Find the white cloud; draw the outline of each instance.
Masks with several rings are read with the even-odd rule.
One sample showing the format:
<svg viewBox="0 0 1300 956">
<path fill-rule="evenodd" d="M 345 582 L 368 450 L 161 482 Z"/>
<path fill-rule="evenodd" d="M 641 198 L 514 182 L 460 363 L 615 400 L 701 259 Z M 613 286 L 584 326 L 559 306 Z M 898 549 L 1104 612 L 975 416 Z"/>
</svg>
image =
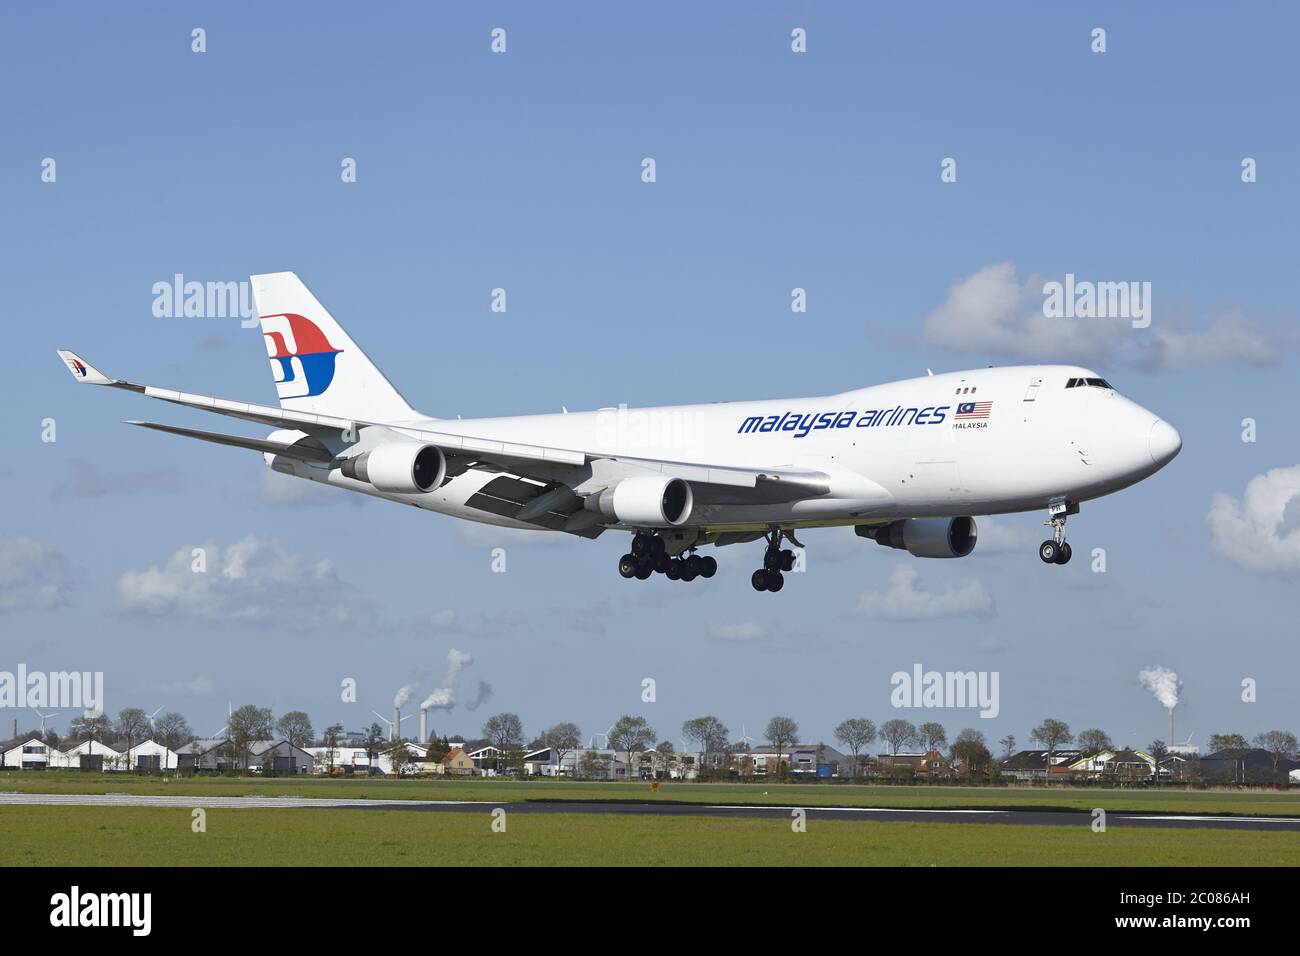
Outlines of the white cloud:
<svg viewBox="0 0 1300 956">
<path fill-rule="evenodd" d="M 1175 369 L 1214 363 L 1260 365 L 1277 363 L 1294 343 L 1258 326 L 1237 311 L 1210 318 L 1198 328 L 1189 328 L 1161 308 L 1156 289 L 1151 298 L 1156 302 L 1149 329 L 1133 329 L 1131 320 L 1119 318 L 1051 318 L 1043 315 L 1045 277 L 1035 274 L 1020 283 L 1014 263 L 1004 262 L 984 267 L 951 285 L 946 301 L 925 318 L 923 330 L 926 340 L 955 352 L 1005 356 L 1019 360 L 1070 361 L 1101 365 L 1121 363 L 1166 369 Z"/>
<path fill-rule="evenodd" d="M 1021 524 L 1009 523 L 1003 518 L 995 519 L 989 516 L 981 516 L 976 518 L 978 533 L 974 555 L 1030 552 L 1035 551 L 1040 538 L 1036 538 L 1032 529 Z"/>
<path fill-rule="evenodd" d="M 764 629 L 755 623 L 748 622 L 717 625 L 713 627 L 712 633 L 715 638 L 726 641 L 741 642 L 755 641 L 763 637 L 765 633 Z"/>
<path fill-rule="evenodd" d="M 184 486 L 179 472 L 172 468 L 154 468 L 120 472 L 105 472 L 93 461 L 77 459 L 70 463 L 68 480 L 56 486 L 50 496 L 55 501 L 67 498 L 98 498 L 119 494 L 146 494 L 153 495 L 179 492 Z"/>
<path fill-rule="evenodd" d="M 1241 500 L 1223 492 L 1214 496 L 1206 520 L 1212 533 L 1215 547 L 1230 560 L 1244 568 L 1255 571 L 1300 571 L 1300 465 L 1270 470 L 1249 480 Z"/>
<path fill-rule="evenodd" d="M 1254 325 L 1239 312 L 1232 312 L 1215 319 L 1202 329 L 1182 330 L 1153 322 L 1151 330 L 1154 334 L 1161 367 L 1175 369 L 1206 365 L 1220 362 L 1253 365 L 1265 365 L 1276 364 L 1287 350 L 1284 342 Z"/>
<path fill-rule="evenodd" d="M 336 506 L 346 502 L 354 507 L 362 505 L 366 499 L 365 495 L 328 486 L 321 483 L 276 472 L 267 467 L 260 471 L 261 499 L 266 503 L 279 506 Z"/>
<path fill-rule="evenodd" d="M 0 537 L 0 612 L 36 609 L 52 609 L 66 604 L 72 580 L 71 570 L 63 554 L 56 549 L 26 536 Z"/>
<path fill-rule="evenodd" d="M 306 559 L 288 552 L 277 544 L 249 536 L 228 546 L 206 545 L 203 550 L 204 571 L 195 571 L 194 549 L 188 546 L 178 549 L 163 566 L 124 572 L 117 584 L 123 607 L 132 612 L 155 615 L 178 615 L 196 618 L 303 628 L 348 622 L 355 609 L 347 588 L 328 561 Z"/>
<path fill-rule="evenodd" d="M 884 590 L 863 593 L 859 601 L 858 610 L 866 616 L 891 620 L 916 620 L 975 615 L 991 615 L 994 610 L 994 602 L 982 583 L 972 579 L 950 585 L 941 592 L 928 592 L 917 588 L 918 573 L 913 566 L 901 565 L 894 569 Z"/>
<path fill-rule="evenodd" d="M 462 538 L 469 544 L 484 547 L 504 547 L 515 544 L 522 545 L 555 545 L 563 538 L 560 534 L 549 533 L 544 529 L 538 530 L 511 528 L 472 521 L 460 522 Z"/>
<path fill-rule="evenodd" d="M 215 691 L 216 685 L 213 680 L 205 676 L 200 676 L 190 680 L 166 682 L 158 685 L 153 689 L 153 693 L 168 697 L 211 697 Z"/>
</svg>

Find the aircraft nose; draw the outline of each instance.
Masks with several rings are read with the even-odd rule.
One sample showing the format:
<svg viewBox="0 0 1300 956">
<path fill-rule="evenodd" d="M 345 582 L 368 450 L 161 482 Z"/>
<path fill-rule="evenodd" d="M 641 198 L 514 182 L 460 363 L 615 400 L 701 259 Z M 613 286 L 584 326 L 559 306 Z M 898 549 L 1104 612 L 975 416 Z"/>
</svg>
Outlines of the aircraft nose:
<svg viewBox="0 0 1300 956">
<path fill-rule="evenodd" d="M 1159 466 L 1163 466 L 1177 456 L 1182 446 L 1182 440 L 1178 431 L 1168 423 L 1161 419 L 1156 419 L 1150 427 L 1148 438 L 1148 449 L 1152 461 Z"/>
</svg>

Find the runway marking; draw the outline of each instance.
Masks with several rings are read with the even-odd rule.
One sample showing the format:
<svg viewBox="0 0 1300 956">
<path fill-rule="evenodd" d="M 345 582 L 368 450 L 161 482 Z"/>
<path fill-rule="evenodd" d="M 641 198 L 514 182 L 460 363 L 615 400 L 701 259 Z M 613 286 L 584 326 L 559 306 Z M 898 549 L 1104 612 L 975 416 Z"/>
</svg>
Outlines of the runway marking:
<svg viewBox="0 0 1300 956">
<path fill-rule="evenodd" d="M 1221 816 L 1201 815 L 1149 815 L 1115 814 L 1111 816 L 1129 820 L 1201 822 L 1240 822 L 1244 821 L 1295 825 L 1300 824 L 1300 818 L 1260 816 L 1235 816 L 1225 815 Z"/>
<path fill-rule="evenodd" d="M 1017 824 L 1036 826 L 1083 826 L 1092 818 L 1086 810 L 870 807 L 779 804 L 735 805 L 663 801 L 659 802 L 534 800 L 422 800 L 272 796 L 211 796 L 107 794 L 49 794 L 0 791 L 0 806 L 110 806 L 194 809 L 262 809 L 305 808 L 362 810 L 366 809 L 448 811 L 460 809 L 468 811 L 499 807 L 522 813 L 583 814 L 672 815 L 776 817 L 798 809 L 819 817 L 871 820 L 872 816 L 964 820 L 968 823 Z M 1116 812 L 1110 817 L 1113 822 L 1142 826 L 1204 826 L 1220 828 L 1300 829 L 1300 817 L 1287 817 L 1177 814 L 1141 814 Z"/>
<path fill-rule="evenodd" d="M 1012 810 L 952 808 L 882 808 L 868 807 L 811 805 L 700 805 L 708 809 L 733 810 L 791 810 L 799 809 L 811 812 L 818 811 L 848 812 L 855 813 L 910 813 L 959 814 L 1004 814 L 1016 812 Z"/>
<path fill-rule="evenodd" d="M 304 807 L 337 808 L 360 806 L 408 806 L 412 804 L 432 806 L 498 806 L 501 801 L 412 801 L 397 799 L 275 797 L 237 796 L 188 796 L 113 794 L 48 794 L 0 792 L 0 805 L 147 806 L 190 808 L 201 807 L 213 809 L 226 808 L 293 808 Z"/>
</svg>

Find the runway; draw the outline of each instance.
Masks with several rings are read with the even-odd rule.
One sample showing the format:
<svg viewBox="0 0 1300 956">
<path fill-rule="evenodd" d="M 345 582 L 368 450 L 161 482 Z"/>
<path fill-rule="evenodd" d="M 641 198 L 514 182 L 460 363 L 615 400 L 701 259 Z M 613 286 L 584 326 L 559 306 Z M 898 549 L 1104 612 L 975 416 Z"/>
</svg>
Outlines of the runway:
<svg viewBox="0 0 1300 956">
<path fill-rule="evenodd" d="M 309 808 L 351 810 L 397 810 L 411 812 L 490 812 L 500 807 L 510 814 L 595 814 L 648 816 L 702 816 L 723 819 L 790 819 L 796 810 L 804 810 L 808 821 L 831 820 L 859 822 L 911 822 L 1091 827 L 1093 820 L 1092 812 L 1067 810 L 934 809 L 768 805 L 718 805 L 675 802 L 481 801 L 366 800 L 327 798 L 227 796 L 150 796 L 126 794 L 64 794 L 0 793 L 0 806 L 94 806 L 226 809 Z M 1132 813 L 1108 812 L 1106 826 L 1135 827 L 1235 829 L 1300 832 L 1300 818 L 1286 817 Z"/>
</svg>

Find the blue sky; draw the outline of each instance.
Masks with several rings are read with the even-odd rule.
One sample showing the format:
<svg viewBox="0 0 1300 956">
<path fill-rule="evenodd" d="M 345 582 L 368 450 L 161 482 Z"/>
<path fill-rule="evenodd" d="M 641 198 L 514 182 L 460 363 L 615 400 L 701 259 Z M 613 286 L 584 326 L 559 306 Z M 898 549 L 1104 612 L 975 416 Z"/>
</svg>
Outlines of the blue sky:
<svg viewBox="0 0 1300 956">
<path fill-rule="evenodd" d="M 473 734 L 489 710 L 517 710 L 530 734 L 563 719 L 600 732 L 621 713 L 642 713 L 672 741 L 683 719 L 709 712 L 754 735 L 773 713 L 794 715 L 807 738 L 827 740 L 843 717 L 930 719 L 1020 738 L 1049 714 L 1141 746 L 1164 734 L 1165 714 L 1135 678 L 1144 665 L 1173 667 L 1185 682 L 1179 734 L 1298 728 L 1291 685 L 1300 549 L 1295 288 L 1297 13 L 1291 4 L 1163 8 L 773 3 L 740 7 L 493 4 L 148 4 L 4 8 L 0 18 L 2 308 L 10 341 L 0 355 L 10 456 L 0 469 L 6 516 L 0 528 L 0 668 L 105 670 L 109 706 L 181 709 L 199 732 L 220 727 L 228 699 L 360 726 L 404 684 L 439 685 L 452 647 L 475 657 L 460 679 L 462 702 L 481 679 L 495 692 L 482 709 L 436 716 L 438 729 Z M 620 541 L 521 540 L 377 502 L 288 488 L 253 455 L 125 428 L 121 419 L 142 417 L 212 428 L 226 424 L 124 395 L 74 388 L 52 350 L 73 346 L 110 374 L 253 402 L 273 399 L 260 335 L 229 318 L 155 318 L 151 286 L 174 276 L 221 282 L 295 270 L 412 402 L 431 415 L 463 416 L 826 393 L 935 370 L 1030 360 L 1085 361 L 1183 431 L 1184 453 L 1162 474 L 1071 519 L 1074 564 L 1047 570 L 1034 555 L 1041 515 L 1001 519 L 970 561 L 924 563 L 837 532 L 808 533 L 809 567 L 776 598 L 749 590 L 757 545 L 722 551 L 723 571 L 708 584 L 626 583 L 614 573 Z M 1042 281 L 1069 273 L 1098 281 L 1151 281 L 1155 315 L 1147 334 L 1103 326 L 1032 356 L 1015 346 Z M 999 670 L 1001 716 L 891 710 L 888 676 L 917 662 L 936 670 Z M 977 276 L 997 275 L 1005 296 L 1002 345 L 954 345 L 926 323 Z M 250 576 L 186 591 L 167 570 L 172 556 L 198 546 L 252 556 Z M 915 567 L 925 614 L 906 621 L 863 613 L 901 567 Z M 985 594 L 980 614 L 943 615 L 944 592 Z M 343 677 L 359 681 L 359 704 L 338 701 Z M 790 313 L 791 288 L 807 289 L 808 313 Z M 507 53 L 489 52 L 489 30 L 507 30 Z M 792 28 L 808 30 L 808 53 L 790 52 Z M 506 547 L 508 572 L 492 574 L 490 550 Z M 508 312 L 489 311 L 492 288 L 508 290 Z M 957 159 L 957 183 L 939 182 L 944 157 Z M 1258 680 L 1258 702 L 1241 702 L 1241 679 Z M 207 30 L 207 53 L 191 53 L 192 28 Z M 1107 52 L 1090 52 L 1092 28 L 1106 28 Z M 357 160 L 358 182 L 340 182 L 343 158 Z M 1257 160 L 1258 182 L 1241 182 L 1242 158 Z M 1104 546 L 1106 574 L 1080 558 Z M 640 182 L 645 156 L 657 161 L 657 182 Z M 1245 417 L 1257 420 L 1258 441 L 1240 441 Z M 40 181 L 44 158 L 57 161 L 57 182 Z M 656 680 L 657 701 L 641 702 L 644 677 Z M 45 418 L 57 422 L 57 442 L 40 441 Z"/>
</svg>

